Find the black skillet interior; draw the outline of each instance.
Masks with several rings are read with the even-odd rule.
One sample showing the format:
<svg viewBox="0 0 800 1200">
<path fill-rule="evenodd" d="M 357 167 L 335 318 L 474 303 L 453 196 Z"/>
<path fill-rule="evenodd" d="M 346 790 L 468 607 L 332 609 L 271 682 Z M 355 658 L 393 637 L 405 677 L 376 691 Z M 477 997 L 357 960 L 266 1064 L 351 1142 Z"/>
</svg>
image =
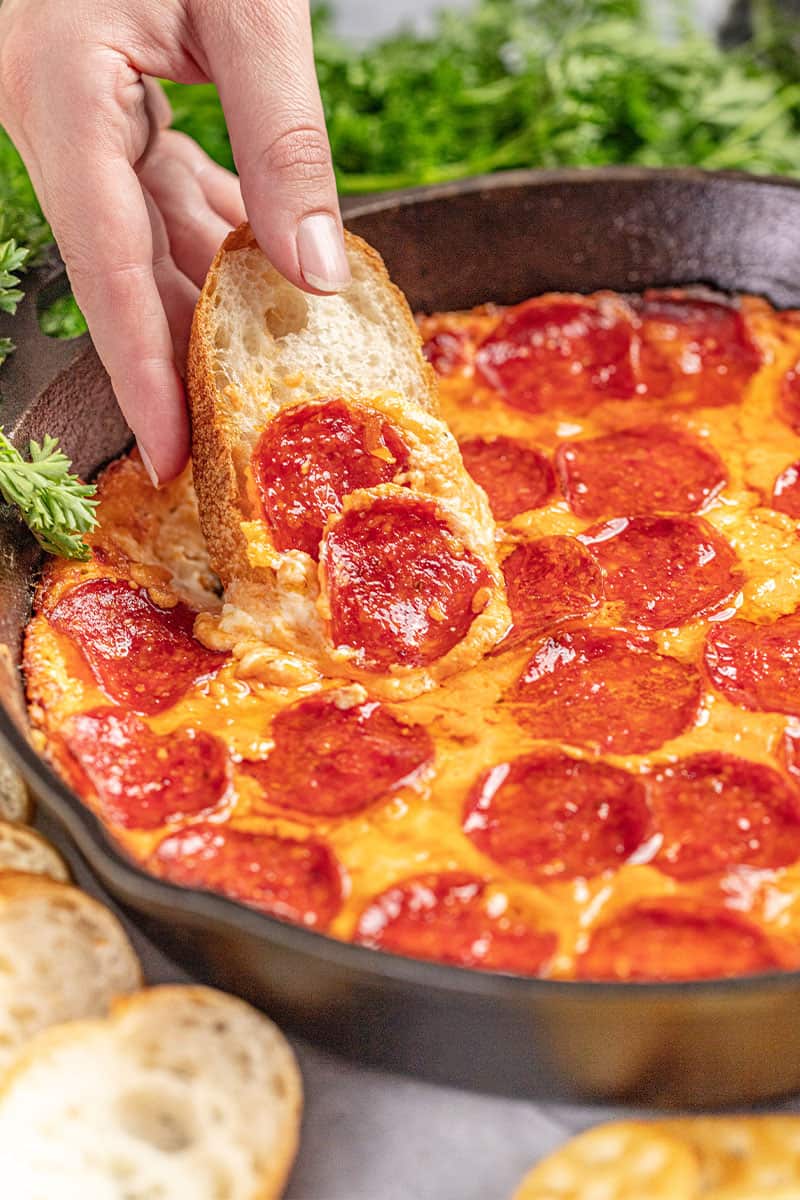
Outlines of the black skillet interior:
<svg viewBox="0 0 800 1200">
<path fill-rule="evenodd" d="M 116 853 L 100 827 L 31 748 L 26 736 L 18 654 L 38 557 L 17 519 L 0 511 L 0 738 L 25 771 L 42 804 L 72 840 L 101 882 L 143 928 L 199 977 L 258 1002 L 288 1028 L 366 1061 L 470 1086 L 517 1095 L 624 1100 L 669 1105 L 732 1105 L 790 1093 L 800 1089 L 800 976 L 794 974 L 686 985 L 600 985 L 527 980 L 419 963 L 339 943 L 242 908 L 220 897 L 176 888 L 145 876 Z M 720 288 L 761 293 L 780 306 L 800 306 L 800 187 L 788 182 L 680 171 L 615 170 L 592 172 L 516 173 L 348 205 L 348 225 L 378 247 L 415 309 L 463 308 L 490 299 L 512 303 L 544 290 L 640 289 L 644 286 L 704 282 Z M 39 336 L 31 303 L 12 331 L 20 347 L 1 377 L 4 425 L 20 439 L 52 431 L 87 476 L 123 450 L 129 439 L 93 351 L 86 341 L 56 346 Z M 39 278 L 46 299 L 59 285 L 58 273 Z"/>
</svg>

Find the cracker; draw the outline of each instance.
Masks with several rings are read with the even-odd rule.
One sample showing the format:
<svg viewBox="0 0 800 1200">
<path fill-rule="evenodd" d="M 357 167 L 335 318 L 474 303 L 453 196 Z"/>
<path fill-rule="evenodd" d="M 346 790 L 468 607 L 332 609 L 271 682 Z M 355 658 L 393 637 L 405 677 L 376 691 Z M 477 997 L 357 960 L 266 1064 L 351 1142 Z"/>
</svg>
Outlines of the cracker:
<svg viewBox="0 0 800 1200">
<path fill-rule="evenodd" d="M 700 1168 L 697 1156 L 690 1147 L 664 1129 L 647 1122 L 621 1122 L 598 1126 L 578 1136 L 536 1166 L 525 1178 L 513 1200 L 693 1200 L 700 1195 Z"/>
<path fill-rule="evenodd" d="M 701 1177 L 700 1195 L 711 1200 L 754 1200 L 762 1197 L 777 1200 L 790 1195 L 796 1200 L 800 1197 L 800 1117 L 775 1115 L 756 1117 L 704 1117 L 659 1121 L 654 1127 L 680 1139 L 693 1150 L 699 1162 Z"/>
</svg>

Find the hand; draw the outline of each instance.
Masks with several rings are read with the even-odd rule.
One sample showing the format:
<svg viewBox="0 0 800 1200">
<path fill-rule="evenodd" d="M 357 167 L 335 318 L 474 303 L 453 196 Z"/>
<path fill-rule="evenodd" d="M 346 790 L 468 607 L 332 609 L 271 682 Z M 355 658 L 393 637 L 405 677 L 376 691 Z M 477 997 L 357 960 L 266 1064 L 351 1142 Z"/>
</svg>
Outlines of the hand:
<svg viewBox="0 0 800 1200">
<path fill-rule="evenodd" d="M 180 472 L 188 456 L 189 432 L 181 372 L 192 309 L 212 256 L 228 229 L 248 216 L 259 243 L 278 269 L 296 286 L 319 293 L 338 291 L 349 282 L 335 183 L 314 66 L 307 0 L 4 0 L 0 9 L 0 118 L 23 157 L 66 264 L 73 290 L 154 482 L 164 482 Z M 153 77 L 167 77 L 185 84 L 213 80 L 219 88 L 241 182 L 211 162 L 192 140 L 169 129 L 170 107 Z"/>
</svg>

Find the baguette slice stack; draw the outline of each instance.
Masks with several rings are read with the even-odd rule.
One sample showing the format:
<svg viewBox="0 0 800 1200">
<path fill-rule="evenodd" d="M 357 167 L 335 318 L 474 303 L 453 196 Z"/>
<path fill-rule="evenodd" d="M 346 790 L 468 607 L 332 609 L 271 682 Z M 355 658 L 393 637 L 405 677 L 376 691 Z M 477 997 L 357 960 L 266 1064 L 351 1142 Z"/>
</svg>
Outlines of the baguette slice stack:
<svg viewBox="0 0 800 1200">
<path fill-rule="evenodd" d="M 45 1032 L 32 1041 L 0 1086 L 0 1161 L 3 1165 L 3 1195 L 24 1200 L 272 1200 L 281 1193 L 296 1152 L 302 1099 L 300 1076 L 290 1047 L 274 1025 L 244 1002 L 204 987 L 165 987 L 150 989 L 116 1003 L 108 1020 L 74 1022 Z"/>
<path fill-rule="evenodd" d="M 378 253 L 357 237 L 345 235 L 353 282 L 341 296 L 307 296 L 283 279 L 263 255 L 247 225 L 229 235 L 212 266 L 196 310 L 187 373 L 193 430 L 193 471 L 201 521 L 212 565 L 224 585 L 226 603 L 220 616 L 201 618 L 195 632 L 213 648 L 232 650 L 248 674 L 259 674 L 266 682 L 296 684 L 324 675 L 363 681 L 374 695 L 398 698 L 414 695 L 478 661 L 504 635 L 510 619 L 495 548 L 495 527 L 485 494 L 466 473 L 456 441 L 439 416 L 435 378 L 422 353 L 420 338 L 406 300 L 390 280 Z M 466 635 L 433 662 L 391 665 L 378 671 L 366 665 L 358 649 L 332 641 L 324 568 L 309 551 L 292 546 L 279 549 L 259 496 L 252 460 L 261 436 L 276 419 L 333 400 L 363 414 L 376 428 L 384 421 L 405 444 L 408 460 L 393 480 L 344 495 L 344 505 L 362 510 L 379 497 L 399 503 L 419 500 L 441 523 L 452 542 L 476 557 L 489 572 L 490 584 Z M 322 535 L 323 544 L 342 516 L 333 505 Z M 313 468 L 318 443 L 312 442 L 303 469 Z"/>
<path fill-rule="evenodd" d="M 204 987 L 164 987 L 141 990 L 141 966 L 121 924 L 107 908 L 68 883 L 67 867 L 57 850 L 34 830 L 0 819 L 0 1196 L 15 1200 L 278 1200 L 297 1151 L 303 1087 L 292 1049 L 275 1025 L 243 1001 Z"/>
</svg>

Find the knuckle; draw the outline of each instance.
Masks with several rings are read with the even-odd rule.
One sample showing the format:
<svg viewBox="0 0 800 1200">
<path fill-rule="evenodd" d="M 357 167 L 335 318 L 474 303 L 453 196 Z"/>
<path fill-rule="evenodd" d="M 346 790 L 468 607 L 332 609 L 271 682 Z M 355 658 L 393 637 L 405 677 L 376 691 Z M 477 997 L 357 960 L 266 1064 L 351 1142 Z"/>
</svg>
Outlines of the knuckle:
<svg viewBox="0 0 800 1200">
<path fill-rule="evenodd" d="M 327 185 L 331 177 L 332 167 L 328 140 L 325 132 L 314 126 L 299 126 L 283 130 L 262 152 L 261 164 L 269 174 L 295 179 L 305 185 L 318 183 Z"/>
</svg>

